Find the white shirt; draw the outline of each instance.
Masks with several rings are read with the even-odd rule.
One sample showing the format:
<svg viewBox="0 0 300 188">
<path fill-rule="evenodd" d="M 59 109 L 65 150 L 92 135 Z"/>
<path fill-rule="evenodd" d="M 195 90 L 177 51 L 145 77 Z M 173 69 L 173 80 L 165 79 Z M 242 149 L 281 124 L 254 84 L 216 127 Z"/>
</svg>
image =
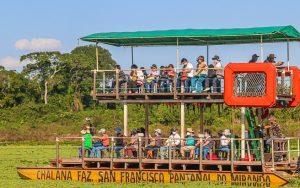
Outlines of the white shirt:
<svg viewBox="0 0 300 188">
<path fill-rule="evenodd" d="M 144 75 L 142 71 L 143 70 L 137 70 L 137 74 L 138 80 L 144 80 Z"/>
<path fill-rule="evenodd" d="M 224 139 L 225 140 L 221 140 L 221 146 L 228 146 L 230 141 L 226 136 L 222 135 L 220 138 L 220 139 Z"/>
<path fill-rule="evenodd" d="M 176 135 L 171 134 L 166 142 L 167 147 L 168 146 L 170 141 L 171 145 L 175 145 L 178 146 L 180 143 L 180 137 L 178 133 L 174 134 Z"/>
<path fill-rule="evenodd" d="M 193 66 L 189 61 L 186 66 L 186 69 L 193 69 Z M 188 77 L 193 77 L 194 73 L 193 75 L 194 71 L 195 70 L 192 70 L 188 73 L 187 74 Z"/>
</svg>

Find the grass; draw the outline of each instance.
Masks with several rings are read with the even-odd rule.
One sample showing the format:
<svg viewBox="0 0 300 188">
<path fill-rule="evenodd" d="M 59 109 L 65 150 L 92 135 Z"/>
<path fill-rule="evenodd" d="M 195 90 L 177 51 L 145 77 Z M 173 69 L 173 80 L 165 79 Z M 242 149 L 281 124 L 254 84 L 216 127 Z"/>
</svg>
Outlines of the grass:
<svg viewBox="0 0 300 188">
<path fill-rule="evenodd" d="M 100 185 L 96 183 L 79 182 L 63 181 L 46 181 L 26 180 L 20 179 L 16 171 L 16 167 L 21 166 L 45 166 L 49 165 L 48 160 L 55 157 L 55 145 L 4 145 L 0 147 L 0 187 L 12 188 L 17 187 L 40 187 L 85 187 L 89 188 L 94 187 L 99 187 Z M 173 184 L 149 184 L 145 183 L 133 184 L 103 183 L 102 182 L 101 187 L 108 188 L 128 187 L 133 188 L 149 188 L 161 188 L 165 188 L 174 187 L 178 188 L 195 187 L 200 187 L 204 188 L 209 187 L 217 187 L 229 188 L 234 186 L 216 185 L 211 184 L 208 182 L 187 182 L 189 183 Z M 61 148 L 61 155 L 65 157 L 71 157 L 71 155 L 76 155 L 77 147 L 63 146 Z M 300 187 L 300 179 L 296 179 L 291 182 L 288 187 Z"/>
</svg>

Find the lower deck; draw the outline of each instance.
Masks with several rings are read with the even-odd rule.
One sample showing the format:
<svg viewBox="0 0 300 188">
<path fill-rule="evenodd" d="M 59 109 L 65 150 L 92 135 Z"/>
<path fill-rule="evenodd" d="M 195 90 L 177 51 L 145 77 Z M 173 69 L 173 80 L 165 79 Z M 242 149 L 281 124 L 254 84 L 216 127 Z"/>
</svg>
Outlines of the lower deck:
<svg viewBox="0 0 300 188">
<path fill-rule="evenodd" d="M 296 171 L 297 167 L 297 161 L 286 161 L 271 163 L 273 162 L 249 161 L 237 161 L 219 160 L 179 159 L 149 159 L 145 158 L 141 159 L 130 159 L 108 158 L 66 158 L 57 160 L 56 159 L 50 160 L 51 166 L 62 167 L 74 167 L 87 168 L 110 169 L 110 170 L 117 169 L 128 169 L 151 170 L 183 170 L 206 171 L 211 171 L 234 172 L 261 172 L 282 171 L 292 172 Z"/>
</svg>

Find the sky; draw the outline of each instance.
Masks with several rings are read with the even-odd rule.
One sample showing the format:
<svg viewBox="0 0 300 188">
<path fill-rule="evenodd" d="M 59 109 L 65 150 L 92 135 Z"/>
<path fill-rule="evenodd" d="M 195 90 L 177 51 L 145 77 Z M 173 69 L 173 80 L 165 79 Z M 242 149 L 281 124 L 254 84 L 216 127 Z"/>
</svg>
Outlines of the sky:
<svg viewBox="0 0 300 188">
<path fill-rule="evenodd" d="M 292 25 L 300 31 L 300 0 L 294 0 L 219 0 L 125 0 L 55 0 L 2 0 L 0 8 L 0 64 L 11 70 L 21 71 L 26 62 L 19 62 L 20 56 L 35 51 L 47 51 L 58 50 L 62 52 L 69 52 L 79 45 L 90 44 L 77 39 L 93 33 L 152 30 L 199 28 L 231 28 L 248 27 Z M 164 65 L 171 63 L 176 64 L 176 46 L 169 47 L 134 47 L 134 63 L 140 66 L 150 67 L 151 64 Z M 209 46 L 209 56 L 219 55 L 224 66 L 229 62 L 247 62 L 254 53 L 260 54 L 260 44 L 243 45 Z M 127 47 L 116 47 L 105 45 L 100 45 L 110 51 L 114 60 L 125 68 L 129 68 L 131 64 L 131 49 Z M 206 47 L 194 46 L 180 47 L 180 58 L 185 57 L 195 65 L 198 55 L 206 55 Z M 278 60 L 286 61 L 287 57 L 286 48 L 286 43 L 278 43 L 274 44 L 264 44 L 264 59 L 268 53 L 275 53 Z M 290 43 L 290 64 L 300 66 L 300 43 Z"/>
</svg>

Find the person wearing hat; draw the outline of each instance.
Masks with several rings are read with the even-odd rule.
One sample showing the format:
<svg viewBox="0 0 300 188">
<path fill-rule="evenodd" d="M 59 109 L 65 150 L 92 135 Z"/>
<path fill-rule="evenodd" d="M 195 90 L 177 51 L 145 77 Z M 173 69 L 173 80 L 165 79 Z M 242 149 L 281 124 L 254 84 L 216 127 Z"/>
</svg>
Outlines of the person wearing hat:
<svg viewBox="0 0 300 188">
<path fill-rule="evenodd" d="M 205 80 L 205 88 L 203 91 L 207 92 L 211 90 L 211 85 L 213 88 L 213 92 L 221 92 L 221 80 L 224 76 L 223 68 L 222 67 L 220 57 L 217 55 L 215 55 L 212 59 L 213 61 L 211 65 L 209 65 L 208 75 L 206 79 Z"/>
<path fill-rule="evenodd" d="M 81 132 L 81 134 L 84 140 L 84 152 L 86 151 L 90 151 L 92 148 L 92 135 L 89 130 L 88 132 L 87 129 L 87 125 L 83 125 Z M 82 156 L 83 150 L 81 145 L 78 149 L 78 155 L 80 159 Z"/>
<path fill-rule="evenodd" d="M 230 152 L 229 147 L 230 141 L 229 137 L 231 134 L 229 129 L 225 129 L 222 133 L 222 136 L 220 138 L 220 150 L 219 154 L 222 160 L 223 156 L 223 154 L 227 154 L 226 155 L 227 160 L 229 160 L 230 153 L 229 150 Z"/>
<path fill-rule="evenodd" d="M 275 60 L 276 58 L 275 54 L 269 54 L 269 55 L 265 61 L 263 62 L 266 63 L 271 63 L 275 65 L 276 66 L 280 66 L 284 64 L 284 62 L 280 61 L 276 62 Z"/>
<path fill-rule="evenodd" d="M 258 57 L 261 57 L 256 54 L 253 54 L 251 60 L 250 59 L 249 63 L 256 63 L 258 61 Z"/>
<path fill-rule="evenodd" d="M 144 152 L 144 156 L 148 156 L 148 152 L 151 150 L 153 150 L 153 158 L 157 158 L 157 155 L 158 151 L 162 145 L 162 139 L 161 135 L 162 133 L 161 129 L 155 129 L 155 133 L 154 131 L 155 136 L 156 137 L 152 138 L 150 144 L 147 146 L 146 147 Z"/>
<path fill-rule="evenodd" d="M 94 156 L 96 151 L 96 156 L 97 158 L 101 158 L 101 152 L 105 150 L 107 150 L 107 148 L 109 145 L 109 137 L 104 128 L 102 128 L 97 132 L 99 133 L 101 137 L 96 139 L 95 138 L 95 143 L 92 149 L 90 156 L 92 159 Z"/>
<path fill-rule="evenodd" d="M 114 149 L 116 153 L 116 157 L 119 158 L 121 157 L 120 152 L 123 148 L 124 150 L 124 143 L 123 139 L 122 130 L 120 127 L 116 127 L 118 128 L 115 128 L 115 135 L 116 139 L 115 137 Z"/>
<path fill-rule="evenodd" d="M 90 117 L 87 117 L 85 118 L 86 124 L 83 125 L 81 129 L 81 130 L 85 130 L 86 132 L 87 133 L 93 134 L 91 135 L 94 136 L 96 132 L 96 130 L 92 123 L 91 124 L 91 120 Z"/>
<path fill-rule="evenodd" d="M 195 149 L 195 142 L 196 144 L 195 138 L 193 134 L 194 134 L 194 130 L 193 132 L 192 128 L 187 128 L 186 135 L 186 136 L 183 143 L 183 147 L 181 147 L 181 155 L 184 159 L 185 157 L 185 152 L 190 152 L 190 159 L 192 159 L 194 155 Z"/>
<path fill-rule="evenodd" d="M 207 76 L 207 71 L 208 73 L 207 67 L 208 67 L 206 62 L 204 56 L 199 56 L 197 59 L 198 64 L 197 65 L 197 69 L 191 81 L 192 93 L 201 93 L 203 89 L 202 85 L 204 81 Z"/>
<path fill-rule="evenodd" d="M 171 150 L 176 150 L 180 149 L 180 144 L 181 140 L 179 139 L 181 139 L 178 133 L 177 132 L 176 128 L 172 128 L 170 131 L 170 135 L 168 139 L 166 140 L 165 145 L 160 148 L 161 159 L 164 159 L 165 154 L 168 158 L 168 150 L 170 146 L 171 148 Z"/>
<path fill-rule="evenodd" d="M 183 64 L 182 70 L 179 74 L 177 78 L 176 88 L 180 91 L 181 86 L 182 82 L 184 87 L 184 92 L 190 92 L 189 86 L 190 88 L 191 84 L 191 80 L 194 75 L 193 65 L 185 58 L 182 58 L 181 61 L 182 66 Z"/>
</svg>

